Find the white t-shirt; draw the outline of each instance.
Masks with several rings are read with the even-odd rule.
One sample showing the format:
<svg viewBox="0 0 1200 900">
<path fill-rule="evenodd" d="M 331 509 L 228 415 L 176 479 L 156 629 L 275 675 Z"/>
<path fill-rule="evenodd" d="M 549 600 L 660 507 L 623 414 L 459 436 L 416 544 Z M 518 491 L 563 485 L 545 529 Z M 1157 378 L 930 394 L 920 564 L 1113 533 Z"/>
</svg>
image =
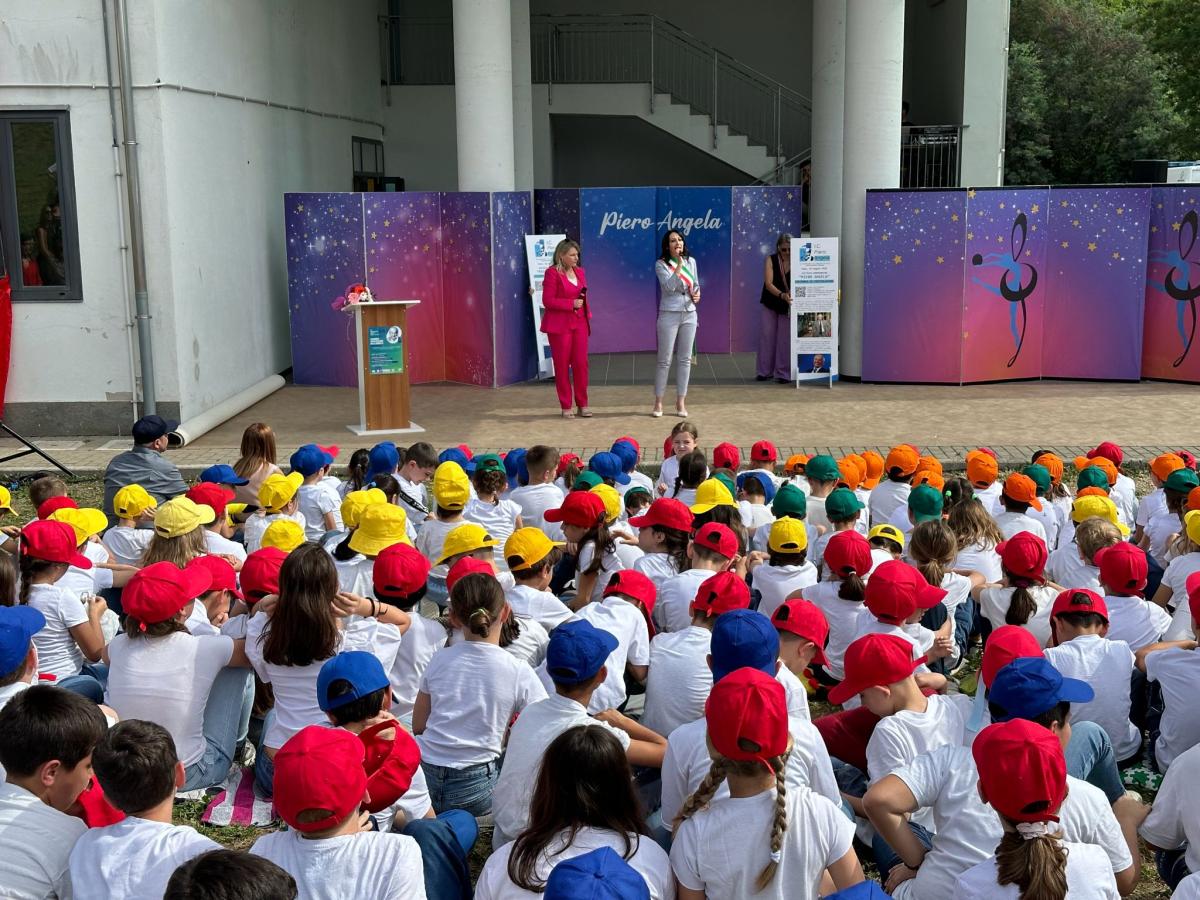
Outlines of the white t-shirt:
<svg viewBox="0 0 1200 900">
<path fill-rule="evenodd" d="M 1057 584 L 1074 589 L 1087 589 L 1103 593 L 1099 580 L 1099 568 L 1084 561 L 1076 543 L 1070 543 L 1057 549 L 1050 553 L 1045 571 L 1045 577 Z"/>
<path fill-rule="evenodd" d="M 50 897 L 68 898 L 72 895 L 68 864 L 72 849 L 87 829 L 82 820 L 56 810 L 22 787 L 0 781 L 0 883 L 5 897 L 38 899 Z"/>
<path fill-rule="evenodd" d="M 553 483 L 542 483 L 516 487 L 509 492 L 508 499 L 520 508 L 524 526 L 540 528 L 552 541 L 563 541 L 562 523 L 545 521 L 544 514 L 547 510 L 560 508 L 565 498 L 564 492 Z"/>
<path fill-rule="evenodd" d="M 168 824 L 135 817 L 127 817 L 120 822 L 104 827 L 90 829 L 79 839 L 70 855 L 70 869 L 73 893 L 76 900 L 139 900 L 161 897 L 174 870 L 192 858 L 208 851 L 220 849 L 220 845 L 187 826 Z"/>
<path fill-rule="evenodd" d="M 1171 617 L 1171 624 L 1163 636 L 1163 641 L 1194 640 L 1196 635 L 1194 631 L 1190 606 L 1186 601 L 1178 605 Z"/>
<path fill-rule="evenodd" d="M 512 714 L 547 696 L 533 669 L 496 645 L 485 641 L 464 641 L 436 652 L 420 680 L 420 690 L 431 697 L 431 709 L 424 732 L 417 736 L 423 761 L 435 765 L 460 769 L 496 760 L 500 753 L 503 737 Z"/>
<path fill-rule="evenodd" d="M 335 569 L 337 573 L 339 590 L 345 591 L 369 598 L 374 597 L 373 573 L 374 559 L 360 554 L 356 554 L 348 560 L 334 560 Z"/>
<path fill-rule="evenodd" d="M 1180 519 L 1177 515 L 1165 510 L 1152 516 L 1144 529 L 1145 536 L 1149 538 L 1149 553 L 1161 566 L 1165 567 L 1169 564 L 1168 553 L 1171 543 L 1175 536 L 1181 533 L 1183 529 Z"/>
<path fill-rule="evenodd" d="M 890 522 L 893 515 L 898 508 L 905 507 L 912 487 L 907 483 L 889 481 L 885 478 L 870 492 L 869 509 L 871 524 L 882 524 Z"/>
<path fill-rule="evenodd" d="M 595 574 L 595 580 L 589 601 L 597 601 L 603 596 L 603 592 L 612 576 L 616 572 L 626 568 L 615 552 L 606 552 L 602 554 L 600 568 Z M 595 543 L 589 540 L 580 549 L 577 557 L 576 572 L 576 578 L 591 566 L 595 555 Z"/>
<path fill-rule="evenodd" d="M 915 526 L 909 514 L 909 510 L 907 504 L 899 507 L 894 511 L 888 523 L 899 529 L 906 537 L 911 534 Z"/>
<path fill-rule="evenodd" d="M 325 659 L 317 660 L 305 666 L 280 665 L 266 661 L 262 655 L 270 619 L 264 614 L 255 614 L 247 624 L 245 651 L 260 680 L 273 685 L 276 718 L 262 740 L 266 747 L 278 749 L 291 737 L 306 726 L 327 723 L 327 717 L 318 704 L 316 681 Z M 371 652 L 379 659 L 385 671 L 392 670 L 401 641 L 399 630 L 395 626 L 368 619 L 350 618 L 340 632 L 333 654 L 349 650 Z"/>
<path fill-rule="evenodd" d="M 578 611 L 578 617 L 587 620 L 596 628 L 607 632 L 617 639 L 618 645 L 606 659 L 607 677 L 594 691 L 588 709 L 592 713 L 619 708 L 626 700 L 625 673 L 627 664 L 646 666 L 650 661 L 650 640 L 644 614 L 630 603 L 618 597 L 608 597 L 600 601 L 587 604 Z M 556 690 L 543 665 L 538 673 L 549 695 Z"/>
<path fill-rule="evenodd" d="M 670 832 L 675 818 L 689 796 L 697 790 L 711 768 L 712 760 L 707 747 L 707 722 L 702 719 L 678 727 L 670 734 L 662 768 L 662 793 L 661 816 L 664 827 Z M 841 796 L 823 738 L 809 721 L 789 715 L 789 731 L 793 739 L 793 749 L 785 767 L 785 780 L 788 790 L 804 786 L 825 797 L 836 805 L 841 806 Z M 714 801 L 729 796 L 728 784 L 723 781 L 714 795 Z"/>
<path fill-rule="evenodd" d="M 1160 770 L 1166 770 L 1176 758 L 1200 742 L 1200 716 L 1195 715 L 1195 703 L 1200 684 L 1200 653 L 1179 648 L 1171 648 L 1147 654 L 1145 658 L 1146 674 L 1149 680 L 1158 682 L 1162 690 L 1164 708 L 1160 723 L 1160 733 L 1155 746 L 1155 759 Z"/>
<path fill-rule="evenodd" d="M 28 605 L 42 613 L 46 620 L 46 625 L 31 638 L 37 650 L 39 673 L 52 674 L 60 679 L 79 674 L 84 662 L 84 657 L 69 629 L 88 622 L 87 609 L 76 595 L 62 589 L 56 584 L 33 584 L 29 586 Z"/>
<path fill-rule="evenodd" d="M 1171 625 L 1171 616 L 1158 605 L 1137 596 L 1121 596 L 1105 595 L 1105 601 L 1109 615 L 1108 640 L 1125 641 L 1134 652 L 1152 643 L 1159 641 Z"/>
<path fill-rule="evenodd" d="M 393 705 L 390 711 L 399 718 L 411 717 L 421 677 L 436 652 L 447 644 L 447 630 L 439 621 L 413 614 L 411 627 L 402 638 L 389 678 L 392 688 Z"/>
<path fill-rule="evenodd" d="M 180 761 L 187 767 L 203 758 L 207 744 L 203 732 L 205 707 L 215 678 L 231 660 L 235 641 L 223 635 L 194 636 L 188 633 L 177 632 L 158 638 L 116 636 L 109 646 L 110 666 L 105 700 L 124 719 L 141 719 L 155 722 L 170 732 Z"/>
<path fill-rule="evenodd" d="M 142 556 L 155 533 L 152 528 L 137 528 L 125 526 L 114 526 L 104 533 L 102 540 L 104 546 L 116 562 L 127 565 L 140 565 Z"/>
<path fill-rule="evenodd" d="M 762 526 L 773 524 L 774 518 L 769 505 L 751 503 L 742 499 L 738 504 L 743 524 L 747 529 L 752 531 Z"/>
<path fill-rule="evenodd" d="M 667 553 L 646 553 L 634 563 L 634 569 L 650 578 L 654 583 L 656 588 L 660 590 L 664 581 L 678 574 L 678 570 L 673 556 Z"/>
<path fill-rule="evenodd" d="M 1049 501 L 1042 499 L 1043 507 L 1040 511 L 1032 507 L 1028 509 L 1025 516 L 1040 524 L 1044 531 L 1046 544 L 1049 550 L 1055 549 L 1058 545 L 1061 528 L 1061 522 L 1057 509 Z"/>
<path fill-rule="evenodd" d="M 771 883 L 762 892 L 754 889 L 759 874 L 770 860 L 770 837 L 775 815 L 776 792 L 773 788 L 749 797 L 719 799 L 680 824 L 670 854 L 672 868 L 680 884 L 692 890 L 703 891 L 708 900 L 743 900 L 750 897 L 775 900 L 790 898 L 818 898 L 822 872 L 850 852 L 855 828 L 838 806 L 802 786 L 788 791 L 785 799 L 788 827 L 784 833 L 780 862 Z"/>
<path fill-rule="evenodd" d="M 426 521 L 420 530 L 414 542 L 415 548 L 433 564 L 433 572 L 444 577 L 448 569 L 445 564 L 437 565 L 443 554 L 445 537 L 452 531 L 464 524 L 465 520 L 461 518 L 451 520 L 431 519 Z"/>
<path fill-rule="evenodd" d="M 89 540 L 82 545 L 80 552 L 92 561 L 93 565 L 89 570 L 73 566 L 68 567 L 67 571 L 56 584 L 59 589 L 74 594 L 77 598 L 86 593 L 95 593 L 113 586 L 113 571 L 100 565 L 110 563 L 109 552 L 102 543 Z"/>
<path fill-rule="evenodd" d="M 343 528 L 340 512 L 341 499 L 335 489 L 331 489 L 322 483 L 318 482 L 310 484 L 303 484 L 298 488 L 299 511 L 305 518 L 305 537 L 307 541 L 318 541 L 330 530 L 338 531 Z M 324 516 L 332 513 L 335 523 L 332 529 L 326 527 Z"/>
<path fill-rule="evenodd" d="M 501 569 L 507 568 L 504 556 L 504 544 L 516 529 L 517 520 L 521 518 L 521 507 L 509 499 L 500 498 L 494 503 L 475 498 L 469 500 L 463 511 L 463 518 L 468 522 L 472 522 L 484 528 L 497 542 L 493 549 L 495 564 Z"/>
<path fill-rule="evenodd" d="M 650 659 L 642 724 L 660 735 L 668 735 L 681 725 L 704 718 L 704 706 L 712 687 L 712 676 L 707 664 L 707 656 L 710 650 L 712 631 L 700 626 L 690 625 L 680 632 L 658 633 L 650 643 Z"/>
<path fill-rule="evenodd" d="M 826 498 L 823 496 L 819 497 L 808 495 L 806 503 L 807 508 L 806 515 L 806 524 L 810 522 L 813 526 L 831 530 L 831 525 L 827 516 L 825 506 Z"/>
<path fill-rule="evenodd" d="M 610 847 L 620 856 L 627 854 L 626 839 L 614 831 L 586 826 L 577 831 L 571 844 L 564 847 L 567 836 L 566 832 L 552 839 L 536 866 L 535 881 L 543 883 L 557 863 L 603 847 Z M 628 839 L 633 852 L 626 862 L 645 879 L 652 900 L 673 900 L 675 892 L 670 863 L 666 853 L 650 838 L 643 835 L 630 835 Z M 544 895 L 523 890 L 512 883 L 507 874 L 509 857 L 515 845 L 511 841 L 494 852 L 488 859 L 479 876 L 474 895 L 475 900 L 534 900 Z"/>
<path fill-rule="evenodd" d="M 1169 605 L 1174 609 L 1188 606 L 1188 599 L 1186 585 L 1186 581 L 1189 575 L 1200 570 L 1200 552 L 1194 551 L 1175 558 L 1168 564 L 1162 577 L 1161 583 L 1171 588 L 1172 596 Z"/>
<path fill-rule="evenodd" d="M 1193 874 L 1186 877 L 1180 882 L 1171 896 L 1171 900 L 1200 900 L 1200 874 Z"/>
<path fill-rule="evenodd" d="M 1195 801 L 1195 786 L 1200 778 L 1200 750 L 1194 747 L 1177 756 L 1167 771 L 1150 813 L 1139 828 L 1139 835 L 1149 843 L 1164 850 L 1174 850 L 1186 847 L 1185 861 L 1189 871 L 1200 873 L 1200 806 Z"/>
<path fill-rule="evenodd" d="M 976 488 L 973 493 L 975 499 L 979 500 L 988 512 L 995 517 L 1004 511 L 999 499 L 1003 491 L 1003 486 L 1000 481 L 995 481 L 986 488 L 982 489 Z"/>
<path fill-rule="evenodd" d="M 653 614 L 653 619 L 659 630 L 666 632 L 675 632 L 684 630 L 690 626 L 692 617 L 691 606 L 702 583 L 717 573 L 708 569 L 689 569 L 661 582 L 659 586 L 658 595 Z"/>
<path fill-rule="evenodd" d="M 1093 687 L 1095 694 L 1093 701 L 1071 704 L 1072 720 L 1095 722 L 1103 728 L 1111 741 L 1117 760 L 1124 760 L 1136 752 L 1141 745 L 1141 734 L 1129 719 L 1131 679 L 1134 663 L 1134 655 L 1127 644 L 1096 635 L 1080 635 L 1056 647 L 1046 647 L 1045 656 L 1063 676 L 1082 680 Z"/>
<path fill-rule="evenodd" d="M 1036 606 L 1036 610 L 1022 626 L 1034 636 L 1042 647 L 1046 647 L 1050 642 L 1051 633 L 1050 620 L 1050 613 L 1058 591 L 1046 585 L 1036 585 L 1027 589 Z M 989 587 L 980 592 L 980 610 L 983 616 L 989 620 L 995 629 L 1007 624 L 1006 619 L 1015 587 Z"/>
<path fill-rule="evenodd" d="M 1135 525 L 1144 529 L 1155 515 L 1167 512 L 1167 507 L 1164 488 L 1159 487 L 1142 497 L 1138 504 L 1134 519 Z"/>
<path fill-rule="evenodd" d="M 989 583 L 998 583 L 1003 576 L 999 554 L 995 550 L 995 545 L 982 541 L 960 549 L 954 563 L 953 568 L 959 571 L 976 571 L 982 574 Z"/>
<path fill-rule="evenodd" d="M 1133 479 L 1122 473 L 1118 472 L 1116 481 L 1112 487 L 1110 494 L 1123 520 L 1130 526 L 1134 524 L 1139 506 L 1136 494 L 1136 484 Z"/>
<path fill-rule="evenodd" d="M 583 706 L 574 700 L 554 693 L 546 699 L 532 704 L 525 709 L 512 727 L 506 747 L 503 766 L 492 796 L 492 812 L 497 828 L 507 840 L 514 840 L 527 826 L 531 799 L 545 751 L 560 734 L 577 726 L 586 725 L 601 728 L 616 737 L 623 749 L 628 750 L 630 738 L 627 733 L 591 717 Z M 495 847 L 501 842 L 493 841 Z"/>
<path fill-rule="evenodd" d="M 1078 900 L 1119 900 L 1115 878 L 1105 865 L 1106 858 L 1102 849 L 1094 845 L 1064 842 L 1067 853 L 1067 897 Z M 994 857 L 972 867 L 957 879 L 954 896 L 976 900 L 1017 900 L 1021 890 L 1014 884 L 1000 886 L 997 881 L 997 867 Z"/>
<path fill-rule="evenodd" d="M 665 457 L 661 465 L 657 485 L 665 488 L 665 496 L 671 497 L 675 488 L 675 482 L 679 473 L 679 458 L 672 453 L 672 454 Z"/>
<path fill-rule="evenodd" d="M 323 839 L 307 839 L 298 831 L 288 830 L 266 834 L 258 838 L 249 852 L 275 862 L 296 880 L 300 896 L 308 900 L 343 900 L 351 896 L 358 900 L 393 900 L 397 898 L 426 899 L 421 850 L 412 838 L 400 834 L 364 832 Z"/>
<path fill-rule="evenodd" d="M 761 594 L 758 611 L 770 618 L 776 609 L 784 603 L 790 593 L 818 583 L 818 574 L 815 566 L 810 561 L 800 565 L 774 566 L 768 563 L 757 566 L 753 572 L 753 589 Z"/>
<path fill-rule="evenodd" d="M 847 648 L 858 636 L 858 621 L 865 608 L 864 603 L 845 600 L 838 596 L 841 586 L 841 581 L 825 581 L 802 589 L 803 598 L 813 603 L 821 609 L 830 628 L 828 643 L 824 652 L 829 664 L 826 668 L 830 675 L 838 680 L 844 679 L 843 659 Z"/>
<path fill-rule="evenodd" d="M 208 552 L 213 555 L 230 555 L 242 561 L 246 560 L 247 554 L 246 549 L 242 544 L 226 538 L 209 529 L 205 529 L 204 534 Z"/>
<path fill-rule="evenodd" d="M 1047 535 L 1041 522 L 1023 513 L 1004 511 L 995 517 L 996 524 L 1000 529 L 1006 540 L 1011 538 L 1016 534 L 1024 531 L 1032 533 L 1047 542 Z"/>
<path fill-rule="evenodd" d="M 251 553 L 261 549 L 263 535 L 271 523 L 280 518 L 288 518 L 307 531 L 308 525 L 305 515 L 299 509 L 288 516 L 282 513 L 262 514 L 257 513 L 248 517 L 243 526 L 243 540 L 247 553 Z"/>
<path fill-rule="evenodd" d="M 516 615 L 536 620 L 549 632 L 561 624 L 577 617 L 558 597 L 548 590 L 539 590 L 527 585 L 517 584 L 506 591 L 506 599 Z"/>
<path fill-rule="evenodd" d="M 953 620 L 958 607 L 970 597 L 971 587 L 971 581 L 969 577 L 948 570 L 944 575 L 939 586 L 948 593 L 941 602 L 947 611 L 948 618 Z"/>
</svg>

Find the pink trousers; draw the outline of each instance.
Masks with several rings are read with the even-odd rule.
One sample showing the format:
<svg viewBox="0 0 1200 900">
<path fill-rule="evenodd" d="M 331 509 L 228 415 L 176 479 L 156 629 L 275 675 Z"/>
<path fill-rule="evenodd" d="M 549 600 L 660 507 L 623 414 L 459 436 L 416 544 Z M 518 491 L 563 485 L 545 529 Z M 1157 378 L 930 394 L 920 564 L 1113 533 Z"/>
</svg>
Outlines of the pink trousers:
<svg viewBox="0 0 1200 900">
<path fill-rule="evenodd" d="M 547 335 L 554 365 L 556 390 L 561 409 L 567 410 L 572 408 L 572 381 L 574 386 L 574 404 L 582 408 L 588 406 L 588 333 L 585 326 L 563 333 L 552 333 Z"/>
</svg>

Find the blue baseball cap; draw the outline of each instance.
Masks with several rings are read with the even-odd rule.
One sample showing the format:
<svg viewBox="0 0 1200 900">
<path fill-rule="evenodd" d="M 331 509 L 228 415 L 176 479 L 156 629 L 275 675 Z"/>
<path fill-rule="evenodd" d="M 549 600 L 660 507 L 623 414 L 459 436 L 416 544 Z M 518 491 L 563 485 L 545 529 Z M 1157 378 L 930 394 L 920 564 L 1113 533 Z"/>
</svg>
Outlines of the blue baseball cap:
<svg viewBox="0 0 1200 900">
<path fill-rule="evenodd" d="M 618 640 L 608 632 L 597 628 L 584 618 L 566 622 L 556 627 L 551 634 L 546 656 L 546 671 L 555 683 L 566 685 L 577 685 L 594 677 L 610 655 L 618 646 Z"/>
<path fill-rule="evenodd" d="M 623 485 L 630 483 L 630 476 L 624 472 L 621 457 L 611 452 L 600 452 L 592 455 L 587 466 L 604 480 L 612 480 Z"/>
<path fill-rule="evenodd" d="M 147 415 L 137 420 L 132 427 L 131 433 L 135 443 L 141 445 L 150 443 L 176 430 L 179 425 L 178 421 L 166 419 L 157 415 Z"/>
<path fill-rule="evenodd" d="M 626 473 L 632 472 L 636 467 L 639 455 L 638 449 L 633 444 L 626 440 L 617 440 L 610 449 L 610 452 L 618 456 L 621 461 L 623 471 Z"/>
<path fill-rule="evenodd" d="M 362 651 L 347 651 L 338 654 L 325 662 L 320 669 L 317 682 L 317 697 L 320 710 L 327 711 L 339 708 L 388 686 L 390 682 L 382 664 L 374 654 Z M 343 680 L 350 683 L 353 689 L 335 698 L 329 697 L 329 690 L 333 682 Z"/>
<path fill-rule="evenodd" d="M 527 450 L 523 448 L 514 448 L 505 455 L 503 461 L 510 489 L 514 488 L 523 483 L 527 484 L 529 479 L 526 463 Z"/>
<path fill-rule="evenodd" d="M 476 467 L 473 461 L 467 457 L 464 451 L 457 447 L 453 447 L 442 451 L 438 457 L 439 463 L 450 462 L 456 462 L 468 475 L 473 473 Z"/>
<path fill-rule="evenodd" d="M 1004 717 L 994 717 L 994 721 L 1002 722 L 1017 719 L 1032 720 L 1052 709 L 1060 702 L 1089 702 L 1095 697 L 1092 687 L 1084 681 L 1065 677 L 1044 657 L 1016 658 L 997 673 L 988 692 L 988 700 L 1006 712 Z"/>
<path fill-rule="evenodd" d="M 892 896 L 883 889 L 878 882 L 868 880 L 861 882 L 850 887 L 825 896 L 825 900 L 889 900 Z"/>
<path fill-rule="evenodd" d="M 293 472 L 297 472 L 307 477 L 316 473 L 333 462 L 334 456 L 315 444 L 305 444 L 297 449 L 290 457 L 290 466 Z"/>
<path fill-rule="evenodd" d="M 745 667 L 757 669 L 771 676 L 776 675 L 779 646 L 778 632 L 763 613 L 746 609 L 736 609 L 719 615 L 714 624 L 710 649 L 712 660 L 712 673 L 714 683 L 736 670 Z"/>
<path fill-rule="evenodd" d="M 738 475 L 736 483 L 739 489 L 743 488 L 744 484 L 747 479 L 753 479 L 758 481 L 762 485 L 765 495 L 765 500 L 768 504 L 772 502 L 777 492 L 777 488 L 774 481 L 769 474 L 763 471 L 746 471 Z"/>
<path fill-rule="evenodd" d="M 9 607 L 0 606 L 0 676 L 11 674 L 24 660 L 28 653 L 32 636 L 44 628 L 47 623 L 42 613 L 32 606 L 18 605 Z"/>
<path fill-rule="evenodd" d="M 544 900 L 650 900 L 651 895 L 645 879 L 617 853 L 610 847 L 605 846 L 558 863 L 552 870 L 545 884 Z"/>
<path fill-rule="evenodd" d="M 372 480 L 377 474 L 393 474 L 399 465 L 400 455 L 395 443 L 386 441 L 375 445 L 369 452 L 368 481 Z"/>
<path fill-rule="evenodd" d="M 206 483 L 225 484 L 240 486 L 249 484 L 249 480 L 238 476 L 232 466 L 225 464 L 216 464 L 205 469 L 200 473 L 198 481 Z"/>
</svg>

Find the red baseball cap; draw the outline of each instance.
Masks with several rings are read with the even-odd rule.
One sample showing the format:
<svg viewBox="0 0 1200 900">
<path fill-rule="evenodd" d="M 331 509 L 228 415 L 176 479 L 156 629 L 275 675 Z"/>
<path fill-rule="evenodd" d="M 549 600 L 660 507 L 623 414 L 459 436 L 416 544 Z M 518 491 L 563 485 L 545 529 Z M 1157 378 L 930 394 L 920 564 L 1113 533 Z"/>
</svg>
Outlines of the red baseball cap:
<svg viewBox="0 0 1200 900">
<path fill-rule="evenodd" d="M 1122 590 L 1137 596 L 1142 596 L 1147 583 L 1148 567 L 1145 551 L 1125 540 L 1097 551 L 1094 557 L 1095 564 L 1099 567 L 1101 584 L 1111 590 Z"/>
<path fill-rule="evenodd" d="M 668 528 L 687 533 L 691 532 L 694 519 L 694 515 L 686 504 L 674 498 L 660 498 L 653 501 L 643 515 L 629 519 L 629 523 L 638 528 L 657 527 Z"/>
<path fill-rule="evenodd" d="M 1094 449 L 1087 453 L 1088 459 L 1094 459 L 1100 457 L 1107 459 L 1115 465 L 1119 467 L 1122 463 L 1123 459 L 1123 450 L 1116 444 L 1110 441 L 1106 441 L 1101 443 Z"/>
<path fill-rule="evenodd" d="M 878 620 L 892 624 L 902 624 L 919 609 L 929 609 L 937 605 L 947 594 L 946 590 L 928 584 L 916 568 L 900 560 L 890 560 L 879 565 L 871 574 L 866 586 L 864 604 Z"/>
<path fill-rule="evenodd" d="M 364 766 L 367 776 L 366 788 L 369 799 L 365 806 L 370 813 L 380 812 L 392 805 L 409 790 L 421 759 L 419 747 L 412 735 L 394 720 L 384 720 L 366 729 L 358 735 L 365 751 Z"/>
<path fill-rule="evenodd" d="M 1057 736 L 1048 729 L 1025 719 L 1013 719 L 1006 722 L 990 725 L 979 733 L 972 745 L 972 752 L 978 771 L 980 792 L 986 802 L 1005 818 L 1015 822 L 1039 822 L 1058 821 L 1057 813 L 1067 793 L 1067 770 L 1062 747 Z"/>
<path fill-rule="evenodd" d="M 770 771 L 774 771 L 768 760 L 783 755 L 787 749 L 789 734 L 786 693 L 780 682 L 761 671 L 747 667 L 734 671 L 714 684 L 704 707 L 709 739 L 719 754 L 732 761 L 759 761 Z M 746 743 L 755 745 L 758 749 L 746 749 Z"/>
<path fill-rule="evenodd" d="M 602 594 L 606 597 L 614 595 L 628 597 L 638 601 L 648 610 L 652 611 L 657 595 L 657 590 L 654 582 L 640 571 L 629 569 L 614 572 Z"/>
<path fill-rule="evenodd" d="M 1013 625 L 1004 625 L 994 630 L 988 637 L 982 657 L 980 674 L 985 688 L 990 688 L 998 672 L 1015 659 L 1043 657 L 1043 650 L 1037 639 L 1024 627 Z"/>
<path fill-rule="evenodd" d="M 693 536 L 693 542 L 698 545 L 729 559 L 733 559 L 738 555 L 739 549 L 738 539 L 732 530 L 728 526 L 715 522 L 710 522 L 703 525 Z"/>
<path fill-rule="evenodd" d="M 622 435 L 615 440 L 614 443 L 621 442 L 626 442 L 632 445 L 638 453 L 640 458 L 641 452 L 640 443 L 633 437 L 629 435 Z"/>
<path fill-rule="evenodd" d="M 594 527 L 605 518 L 606 510 L 603 500 L 600 496 L 589 491 L 577 490 L 569 493 L 560 507 L 556 509 L 547 509 L 542 516 L 547 522 L 561 522 L 584 528 Z"/>
<path fill-rule="evenodd" d="M 426 585 L 431 566 L 429 560 L 411 545 L 400 543 L 389 546 L 381 551 L 375 559 L 373 570 L 373 586 L 376 597 L 380 599 L 405 599 Z"/>
<path fill-rule="evenodd" d="M 664 457 L 665 458 L 673 455 L 673 444 L 674 434 L 668 434 L 664 441 L 663 449 Z"/>
<path fill-rule="evenodd" d="M 715 574 L 704 580 L 700 585 L 690 607 L 692 612 L 703 612 L 709 617 L 717 616 L 732 610 L 749 608 L 751 601 L 750 590 L 745 580 L 734 571 L 726 570 Z"/>
<path fill-rule="evenodd" d="M 252 604 L 270 594 L 278 594 L 280 570 L 287 555 L 283 550 L 273 547 L 265 547 L 249 554 L 244 562 L 240 571 L 240 582 L 246 601 Z"/>
<path fill-rule="evenodd" d="M 1185 467 L 1195 470 L 1196 466 L 1196 458 L 1190 451 L 1184 450 L 1176 450 L 1175 453 L 1183 460 Z"/>
<path fill-rule="evenodd" d="M 1186 578 L 1185 585 L 1188 596 L 1189 607 L 1193 620 L 1200 621 L 1200 572 L 1194 572 Z"/>
<path fill-rule="evenodd" d="M 465 556 L 458 560 L 449 570 L 446 576 L 446 585 L 447 591 L 452 591 L 455 584 L 464 577 L 474 574 L 485 574 L 493 578 L 497 575 L 492 563 L 469 556 Z"/>
<path fill-rule="evenodd" d="M 40 519 L 48 519 L 51 514 L 56 511 L 64 508 L 77 509 L 78 505 L 75 500 L 65 495 L 58 496 L 49 498 L 37 507 L 37 517 Z"/>
<path fill-rule="evenodd" d="M 224 516 L 227 504 L 235 498 L 235 492 L 226 489 L 215 483 L 205 482 L 200 482 L 188 490 L 185 495 L 196 504 L 211 507 L 218 518 Z"/>
<path fill-rule="evenodd" d="M 188 563 L 188 568 L 196 567 L 208 572 L 211 582 L 206 591 L 227 590 L 240 599 L 244 599 L 242 593 L 237 584 L 237 574 L 232 565 L 223 557 L 209 554 L 196 557 Z"/>
<path fill-rule="evenodd" d="M 772 442 L 765 440 L 761 440 L 753 444 L 751 451 L 751 460 L 758 462 L 775 462 L 778 457 L 778 450 Z"/>
<path fill-rule="evenodd" d="M 74 528 L 66 522 L 39 519 L 24 526 L 21 532 L 20 547 L 23 555 L 51 562 L 65 563 L 83 569 L 92 569 L 92 561 L 77 551 L 78 542 Z"/>
<path fill-rule="evenodd" d="M 1103 617 L 1107 623 L 1109 618 L 1107 607 L 1104 597 L 1092 590 L 1075 588 L 1062 591 L 1055 599 L 1051 611 L 1051 619 L 1063 614 L 1076 613 L 1095 613 Z"/>
<path fill-rule="evenodd" d="M 356 735 L 342 729 L 311 725 L 302 729 L 285 742 L 274 758 L 273 800 L 278 813 L 290 827 L 301 832 L 315 832 L 331 828 L 339 824 L 362 804 L 367 792 L 367 776 L 364 765 L 366 751 L 363 743 Z M 328 811 L 328 815 L 314 821 L 300 821 L 300 814 L 310 810 Z"/>
<path fill-rule="evenodd" d="M 1000 556 L 1004 569 L 1018 577 L 1036 579 L 1042 578 L 1048 555 L 1047 547 L 1043 539 L 1029 531 L 1021 531 L 996 546 L 996 551 Z"/>
<path fill-rule="evenodd" d="M 861 577 L 867 575 L 873 563 L 869 541 L 860 533 L 852 529 L 835 533 L 827 544 L 823 556 L 824 564 L 829 571 L 843 577 L 853 573 Z"/>
<path fill-rule="evenodd" d="M 712 462 L 713 468 L 727 468 L 736 471 L 740 466 L 740 452 L 738 447 L 728 442 L 719 443 L 713 450 Z"/>
<path fill-rule="evenodd" d="M 562 477 L 568 467 L 573 463 L 577 465 L 581 463 L 580 457 L 576 454 L 568 452 L 560 455 L 560 459 L 556 471 L 556 477 Z"/>
<path fill-rule="evenodd" d="M 170 562 L 162 561 L 142 568 L 132 576 L 122 592 L 121 601 L 123 612 L 139 621 L 144 632 L 146 625 L 167 621 L 177 615 L 186 605 L 211 588 L 212 576 L 206 567 L 190 565 L 182 569 Z"/>
<path fill-rule="evenodd" d="M 771 621 L 777 630 L 792 633 L 814 644 L 816 648 L 813 658 L 814 662 L 823 666 L 828 664 L 824 652 L 829 633 L 829 625 L 822 611 L 814 604 L 801 598 L 788 599 L 774 611 Z"/>
<path fill-rule="evenodd" d="M 913 659 L 914 646 L 900 636 L 883 634 L 869 634 L 855 640 L 848 646 L 843 659 L 845 678 L 840 684 L 829 690 L 828 698 L 831 703 L 841 704 L 870 687 L 890 685 L 901 681 L 908 677 L 924 662 L 924 658 Z"/>
</svg>

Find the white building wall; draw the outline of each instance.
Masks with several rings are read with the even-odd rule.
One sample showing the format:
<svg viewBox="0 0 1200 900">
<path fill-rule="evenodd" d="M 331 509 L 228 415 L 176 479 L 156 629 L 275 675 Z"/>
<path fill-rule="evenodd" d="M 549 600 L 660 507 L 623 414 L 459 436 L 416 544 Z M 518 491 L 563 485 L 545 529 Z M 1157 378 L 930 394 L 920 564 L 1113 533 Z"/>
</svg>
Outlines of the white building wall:
<svg viewBox="0 0 1200 900">
<path fill-rule="evenodd" d="M 1010 0 L 965 0 L 967 7 L 962 113 L 963 131 L 961 185 L 993 186 L 1002 184 L 1003 174 Z"/>
</svg>

